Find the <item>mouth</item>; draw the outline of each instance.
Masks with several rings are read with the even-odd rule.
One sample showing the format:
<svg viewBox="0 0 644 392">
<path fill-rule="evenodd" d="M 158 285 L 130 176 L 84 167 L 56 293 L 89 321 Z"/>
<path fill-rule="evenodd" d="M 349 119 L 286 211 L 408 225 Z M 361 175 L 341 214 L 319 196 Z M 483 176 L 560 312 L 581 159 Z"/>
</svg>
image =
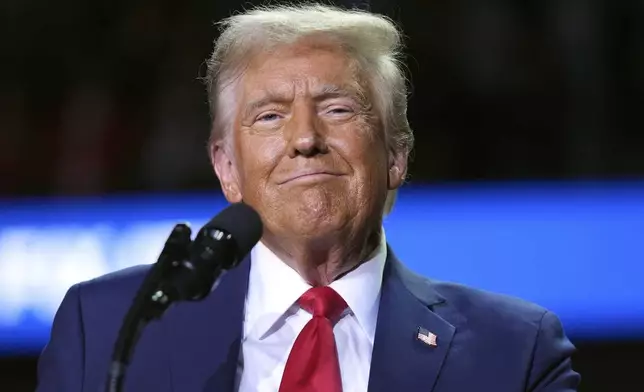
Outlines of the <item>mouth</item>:
<svg viewBox="0 0 644 392">
<path fill-rule="evenodd" d="M 280 182 L 279 185 L 290 183 L 312 183 L 319 182 L 339 177 L 340 174 L 323 171 L 317 171 L 315 172 L 310 172 L 298 174 L 294 175 L 285 180 Z"/>
</svg>

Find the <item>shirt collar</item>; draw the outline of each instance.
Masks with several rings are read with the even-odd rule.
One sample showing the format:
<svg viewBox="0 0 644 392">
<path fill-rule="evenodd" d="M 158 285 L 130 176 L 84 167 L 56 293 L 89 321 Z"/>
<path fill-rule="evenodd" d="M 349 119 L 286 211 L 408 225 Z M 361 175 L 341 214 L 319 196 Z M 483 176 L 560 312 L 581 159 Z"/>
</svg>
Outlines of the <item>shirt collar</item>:
<svg viewBox="0 0 644 392">
<path fill-rule="evenodd" d="M 245 338 L 252 330 L 254 336 L 262 337 L 269 333 L 274 324 L 283 317 L 287 317 L 292 311 L 295 303 L 299 297 L 312 287 L 299 274 L 280 259 L 260 241 L 251 251 L 251 264 L 245 314 L 244 333 Z M 373 343 L 375 335 L 382 279 L 387 253 L 386 239 L 383 228 L 381 236 L 380 244 L 368 260 L 329 285 L 341 295 L 369 339 Z"/>
</svg>

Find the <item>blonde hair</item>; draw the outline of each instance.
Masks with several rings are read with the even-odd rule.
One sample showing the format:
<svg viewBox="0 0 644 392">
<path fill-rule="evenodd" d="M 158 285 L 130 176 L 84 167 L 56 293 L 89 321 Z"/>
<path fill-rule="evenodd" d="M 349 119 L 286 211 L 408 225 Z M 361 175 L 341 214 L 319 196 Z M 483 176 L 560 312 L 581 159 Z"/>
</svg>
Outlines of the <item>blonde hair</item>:
<svg viewBox="0 0 644 392">
<path fill-rule="evenodd" d="M 244 13 L 235 15 L 220 21 L 221 35 L 215 42 L 213 52 L 207 62 L 207 73 L 204 79 L 207 86 L 210 111 L 212 117 L 211 144 L 220 141 L 228 134 L 227 129 L 231 127 L 231 116 L 235 104 L 231 87 L 236 79 L 243 73 L 243 68 L 255 54 L 280 45 L 286 45 L 314 35 L 323 35 L 341 46 L 352 59 L 356 60 L 359 68 L 366 77 L 374 107 L 379 115 L 390 151 L 408 157 L 413 147 L 414 136 L 407 119 L 407 86 L 401 59 L 403 46 L 401 34 L 395 25 L 386 17 L 360 10 L 347 10 L 319 4 L 258 7 Z M 395 198 L 395 190 L 388 195 L 384 213 L 390 212 Z"/>
</svg>

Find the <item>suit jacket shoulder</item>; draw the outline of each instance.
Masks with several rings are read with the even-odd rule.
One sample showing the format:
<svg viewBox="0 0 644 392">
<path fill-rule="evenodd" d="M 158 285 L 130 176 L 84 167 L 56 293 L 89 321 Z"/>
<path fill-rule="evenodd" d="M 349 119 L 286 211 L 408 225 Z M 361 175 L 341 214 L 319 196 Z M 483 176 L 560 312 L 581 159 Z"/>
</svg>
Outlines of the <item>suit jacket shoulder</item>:
<svg viewBox="0 0 644 392">
<path fill-rule="evenodd" d="M 146 275 L 150 269 L 151 265 L 138 265 L 112 272 L 87 281 L 82 282 L 77 284 L 82 291 L 85 298 L 100 299 L 100 297 L 108 294 L 113 295 L 115 291 L 125 296 L 131 296 L 133 297 Z"/>
<path fill-rule="evenodd" d="M 106 379 L 110 357 L 124 316 L 132 302 L 139 287 L 151 267 L 147 265 L 140 265 L 110 273 L 94 279 L 76 284 L 69 289 L 56 314 L 52 328 L 51 338 L 41 355 L 38 365 L 38 392 L 64 390 L 70 392 L 97 389 Z M 155 327 L 150 326 L 153 336 Z M 146 330 L 146 336 L 151 334 Z"/>
<path fill-rule="evenodd" d="M 497 329 L 507 327 L 512 329 L 533 330 L 538 330 L 542 319 L 548 310 L 540 305 L 512 296 L 479 289 L 456 283 L 439 281 L 428 281 L 428 284 L 432 285 L 438 293 L 442 296 L 464 316 L 469 325 L 476 325 L 482 328 L 492 328 Z"/>
<path fill-rule="evenodd" d="M 494 293 L 460 284 L 425 278 L 409 270 L 392 255 L 390 277 L 402 283 L 411 295 L 424 304 L 426 308 L 414 307 L 415 311 L 426 315 L 424 308 L 440 319 L 426 318 L 428 324 L 448 337 L 449 346 L 435 390 L 461 390 L 530 391 L 566 392 L 575 391 L 579 382 L 579 375 L 572 370 L 571 357 L 575 349 L 564 333 L 562 325 L 557 316 L 547 309 L 531 302 L 507 295 Z M 471 378 L 463 377 L 467 373 Z"/>
</svg>

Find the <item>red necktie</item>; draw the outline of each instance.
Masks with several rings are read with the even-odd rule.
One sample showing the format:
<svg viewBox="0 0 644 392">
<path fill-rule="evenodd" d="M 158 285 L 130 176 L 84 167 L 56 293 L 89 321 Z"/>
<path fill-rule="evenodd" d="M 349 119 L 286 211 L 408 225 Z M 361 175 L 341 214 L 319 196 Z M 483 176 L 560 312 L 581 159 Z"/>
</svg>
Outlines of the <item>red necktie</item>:
<svg viewBox="0 0 644 392">
<path fill-rule="evenodd" d="M 346 303 L 338 293 L 328 286 L 321 286 L 310 289 L 301 296 L 298 303 L 302 308 L 312 313 L 313 317 L 304 327 L 296 339 L 287 360 L 280 387 L 278 392 L 342 392 L 340 369 L 333 330 L 333 325 L 347 307 Z"/>
</svg>

